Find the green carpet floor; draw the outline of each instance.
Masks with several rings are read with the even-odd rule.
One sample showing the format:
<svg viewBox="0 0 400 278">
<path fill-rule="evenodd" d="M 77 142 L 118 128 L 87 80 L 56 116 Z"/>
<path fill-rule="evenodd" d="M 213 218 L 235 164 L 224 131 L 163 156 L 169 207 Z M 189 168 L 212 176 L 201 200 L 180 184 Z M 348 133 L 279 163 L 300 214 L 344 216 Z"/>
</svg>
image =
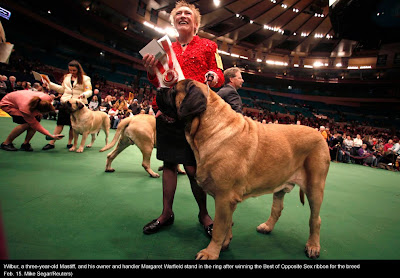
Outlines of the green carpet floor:
<svg viewBox="0 0 400 278">
<path fill-rule="evenodd" d="M 99 149 L 104 145 L 104 133 L 101 132 L 92 149 L 87 149 L 82 153 L 70 153 L 66 148 L 66 137 L 56 143 L 56 148 L 49 151 L 40 150 L 47 142 L 42 134 L 36 134 L 32 141 L 33 153 L 0 151 L 0 203 L 10 259 L 101 259 L 142 260 L 153 259 L 191 260 L 199 250 L 207 246 L 209 241 L 197 220 L 198 210 L 186 176 L 179 176 L 174 205 L 175 223 L 161 232 L 150 236 L 142 234 L 142 227 L 161 213 L 162 205 L 162 188 L 161 179 L 151 179 L 141 166 L 142 156 L 136 145 L 128 148 L 112 163 L 117 172 L 104 173 L 107 152 L 100 153 Z M 325 196 L 321 211 L 322 224 L 321 231 L 321 260 L 400 260 L 400 173 L 360 166 L 331 163 L 325 191 Z M 256 233 L 256 227 L 268 218 L 272 201 L 272 194 L 250 199 L 238 205 L 234 216 L 233 239 L 228 250 L 221 253 L 220 259 L 227 260 L 298 260 L 307 259 L 303 252 L 308 236 L 309 207 L 300 205 L 297 186 L 285 199 L 285 208 L 279 221 L 270 235 Z M 0 140 L 4 140 L 15 125 L 10 118 L 0 118 Z M 152 167 L 155 172 L 163 163 L 157 159 L 153 150 Z M 43 120 L 42 124 L 52 133 L 56 121 Z M 214 200 L 208 197 L 209 214 L 214 215 Z M 23 140 L 23 135 L 14 141 L 18 149 Z M 111 130 L 111 140 L 116 130 Z"/>
</svg>

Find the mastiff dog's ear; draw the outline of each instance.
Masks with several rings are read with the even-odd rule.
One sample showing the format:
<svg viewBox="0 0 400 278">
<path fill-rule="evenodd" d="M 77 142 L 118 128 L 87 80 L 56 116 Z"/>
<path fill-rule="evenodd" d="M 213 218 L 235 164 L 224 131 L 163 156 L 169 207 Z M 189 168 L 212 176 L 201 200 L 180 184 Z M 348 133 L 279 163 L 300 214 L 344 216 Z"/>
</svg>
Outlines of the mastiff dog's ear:
<svg viewBox="0 0 400 278">
<path fill-rule="evenodd" d="M 77 101 L 77 102 L 77 106 L 78 110 L 80 110 L 86 106 L 82 103 L 83 102 Z"/>
<path fill-rule="evenodd" d="M 171 87 L 173 88 L 161 88 L 157 89 L 156 101 L 159 109 L 164 114 L 168 116 L 173 118 L 177 118 L 177 111 L 175 103 L 175 99 L 176 93 L 175 87 Z"/>
<path fill-rule="evenodd" d="M 203 92 L 201 88 L 195 85 L 194 81 L 189 81 L 186 86 L 185 91 L 186 91 L 186 95 L 181 104 L 179 108 L 178 115 L 182 118 L 186 118 L 195 116 L 205 111 L 207 106 L 207 99 Z"/>
</svg>

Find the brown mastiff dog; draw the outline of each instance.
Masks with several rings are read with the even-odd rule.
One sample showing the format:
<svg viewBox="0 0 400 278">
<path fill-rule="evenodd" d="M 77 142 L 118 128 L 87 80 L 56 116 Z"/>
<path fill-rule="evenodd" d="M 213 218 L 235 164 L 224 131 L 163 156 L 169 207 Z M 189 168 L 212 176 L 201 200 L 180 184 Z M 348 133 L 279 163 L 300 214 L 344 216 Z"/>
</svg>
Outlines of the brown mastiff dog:
<svg viewBox="0 0 400 278">
<path fill-rule="evenodd" d="M 310 233 L 305 248 L 306 255 L 311 258 L 319 258 L 320 250 L 320 208 L 322 204 L 325 184 L 330 162 L 330 156 L 327 144 L 319 132 L 307 126 L 295 125 L 264 125 L 233 111 L 230 106 L 206 85 L 192 80 L 187 79 L 180 82 L 169 90 L 162 90 L 158 92 L 157 103 L 161 111 L 170 116 L 178 117 L 187 120 L 186 137 L 194 152 L 197 163 L 196 177 L 198 182 L 206 192 L 213 196 L 215 200 L 215 215 L 212 239 L 207 248 L 198 252 L 196 259 L 218 259 L 221 249 L 227 248 L 232 238 L 232 215 L 238 203 L 243 201 L 247 198 L 272 193 L 273 199 L 271 214 L 268 220 L 257 227 L 257 231 L 261 233 L 270 233 L 273 229 L 281 214 L 285 192 L 290 192 L 296 183 L 300 188 L 300 198 L 304 204 L 304 192 L 308 199 L 311 212 L 309 220 Z"/>
<path fill-rule="evenodd" d="M 85 104 L 78 100 L 68 100 L 65 104 L 68 111 L 71 115 L 71 127 L 73 130 L 74 137 L 74 141 L 73 146 L 68 150 L 70 151 L 83 152 L 85 145 L 86 139 L 90 133 L 92 137 L 91 143 L 85 147 L 90 148 L 93 144 L 96 138 L 96 134 L 98 134 L 101 129 L 105 131 L 105 142 L 107 146 L 110 126 L 110 121 L 108 116 L 106 113 L 99 111 L 92 111 L 85 106 Z M 80 133 L 82 136 L 81 143 L 78 149 L 76 149 L 78 144 L 78 139 Z"/>
<path fill-rule="evenodd" d="M 142 165 L 145 170 L 149 173 L 151 177 L 158 178 L 159 174 L 155 173 L 150 166 L 150 162 L 152 151 L 154 147 L 156 138 L 156 121 L 154 116 L 146 114 L 139 114 L 135 116 L 123 119 L 118 125 L 117 129 L 112 142 L 100 150 L 100 152 L 106 151 L 114 146 L 119 138 L 118 146 L 111 152 L 107 155 L 106 172 L 113 172 L 115 171 L 111 166 L 112 161 L 126 148 L 131 145 L 136 144 L 142 153 L 143 157 Z"/>
</svg>

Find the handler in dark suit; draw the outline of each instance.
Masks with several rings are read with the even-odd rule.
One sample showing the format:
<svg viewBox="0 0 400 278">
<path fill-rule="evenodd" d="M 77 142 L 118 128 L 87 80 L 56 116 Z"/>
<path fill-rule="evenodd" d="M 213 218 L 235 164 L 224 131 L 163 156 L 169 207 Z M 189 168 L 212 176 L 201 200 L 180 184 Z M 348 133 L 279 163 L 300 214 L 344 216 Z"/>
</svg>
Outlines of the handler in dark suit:
<svg viewBox="0 0 400 278">
<path fill-rule="evenodd" d="M 232 109 L 239 113 L 242 113 L 243 104 L 240 96 L 237 91 L 237 89 L 241 88 L 244 81 L 242 77 L 240 69 L 236 67 L 226 69 L 224 72 L 225 82 L 225 86 L 218 91 L 218 95 L 228 103 L 231 105 Z"/>
</svg>

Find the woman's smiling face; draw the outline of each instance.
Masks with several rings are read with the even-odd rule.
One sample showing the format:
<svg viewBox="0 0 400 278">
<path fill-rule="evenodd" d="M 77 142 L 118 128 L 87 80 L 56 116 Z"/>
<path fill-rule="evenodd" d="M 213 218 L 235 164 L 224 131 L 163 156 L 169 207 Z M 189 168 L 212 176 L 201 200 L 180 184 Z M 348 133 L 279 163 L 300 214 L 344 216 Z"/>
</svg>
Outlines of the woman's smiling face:
<svg viewBox="0 0 400 278">
<path fill-rule="evenodd" d="M 178 33 L 185 32 L 192 32 L 193 34 L 196 32 L 197 26 L 193 11 L 190 8 L 186 7 L 182 7 L 177 10 L 174 20 L 174 25 Z"/>
</svg>

